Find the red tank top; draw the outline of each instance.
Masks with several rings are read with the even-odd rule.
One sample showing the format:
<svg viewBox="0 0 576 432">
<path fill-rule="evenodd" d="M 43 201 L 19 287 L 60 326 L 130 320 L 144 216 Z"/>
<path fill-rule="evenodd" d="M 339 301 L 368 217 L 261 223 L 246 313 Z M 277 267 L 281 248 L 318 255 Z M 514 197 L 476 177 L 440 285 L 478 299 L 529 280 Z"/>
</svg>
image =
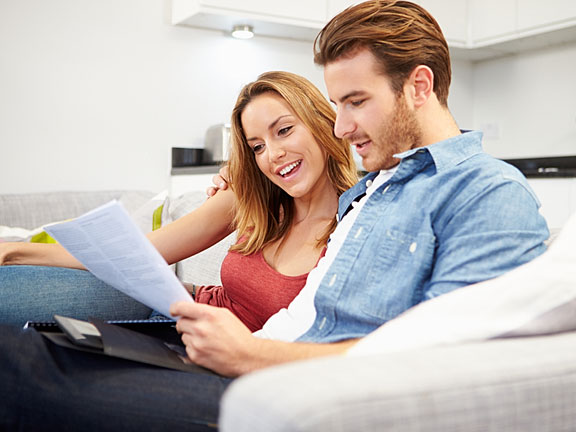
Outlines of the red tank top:
<svg viewBox="0 0 576 432">
<path fill-rule="evenodd" d="M 271 315 L 283 308 L 287 307 L 304 286 L 308 273 L 297 276 L 286 276 L 273 269 L 265 260 L 261 251 L 247 256 L 230 250 L 223 261 L 221 269 L 221 276 L 222 286 L 202 286 L 197 288 L 196 295 L 196 301 L 230 309 L 251 331 L 259 330 Z"/>
</svg>

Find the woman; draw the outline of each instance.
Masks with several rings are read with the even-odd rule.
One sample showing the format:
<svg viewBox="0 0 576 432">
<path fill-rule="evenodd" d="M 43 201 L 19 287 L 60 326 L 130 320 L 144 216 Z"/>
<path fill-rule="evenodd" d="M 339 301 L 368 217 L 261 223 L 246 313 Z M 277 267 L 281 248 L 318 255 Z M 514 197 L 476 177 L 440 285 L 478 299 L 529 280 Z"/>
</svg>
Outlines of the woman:
<svg viewBox="0 0 576 432">
<path fill-rule="evenodd" d="M 270 315 L 287 306 L 304 285 L 307 274 L 316 264 L 336 223 L 338 196 L 356 182 L 357 176 L 349 147 L 333 136 L 335 114 L 323 95 L 307 79 L 285 72 L 268 72 L 242 90 L 233 111 L 230 168 L 232 190 L 221 191 L 193 212 L 169 225 L 149 234 L 149 239 L 169 263 L 174 263 L 204 250 L 236 230 L 239 240 L 231 249 L 222 265 L 221 276 L 223 287 L 192 287 L 191 291 L 198 302 L 230 308 L 251 331 L 258 330 Z M 149 311 L 82 271 L 53 268 L 47 266 L 82 268 L 81 264 L 58 245 L 43 245 L 20 243 L 0 244 L 0 265 L 25 264 L 44 267 L 0 267 L 0 286 L 4 292 L 0 321 L 19 325 L 29 319 L 42 319 L 55 313 L 84 318 L 97 315 L 108 319 L 113 312 L 125 319 L 143 318 Z M 76 295 L 53 298 L 65 286 Z M 28 299 L 41 307 L 32 313 L 27 308 Z"/>
</svg>

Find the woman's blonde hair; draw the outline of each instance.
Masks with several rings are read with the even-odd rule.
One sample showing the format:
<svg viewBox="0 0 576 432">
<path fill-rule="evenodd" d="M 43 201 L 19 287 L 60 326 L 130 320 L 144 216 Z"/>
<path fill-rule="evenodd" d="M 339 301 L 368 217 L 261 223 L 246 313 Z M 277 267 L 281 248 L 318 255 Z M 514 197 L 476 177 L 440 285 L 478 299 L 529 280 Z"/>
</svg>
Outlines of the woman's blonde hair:
<svg viewBox="0 0 576 432">
<path fill-rule="evenodd" d="M 230 182 L 237 199 L 235 226 L 243 239 L 231 248 L 243 254 L 250 254 L 263 249 L 266 245 L 283 237 L 291 226 L 293 219 L 293 198 L 267 178 L 257 166 L 254 153 L 248 144 L 242 127 L 241 116 L 248 104 L 256 97 L 266 93 L 275 93 L 284 99 L 294 113 L 303 123 L 326 154 L 327 160 L 327 177 L 339 195 L 357 182 L 358 176 L 349 145 L 334 136 L 333 130 L 335 119 L 335 112 L 319 90 L 305 78 L 291 73 L 277 71 L 264 73 L 255 81 L 245 86 L 240 93 L 232 113 L 231 124 L 231 148 L 229 162 Z M 329 236 L 336 226 L 336 219 L 317 241 L 319 246 L 326 244 Z"/>
</svg>

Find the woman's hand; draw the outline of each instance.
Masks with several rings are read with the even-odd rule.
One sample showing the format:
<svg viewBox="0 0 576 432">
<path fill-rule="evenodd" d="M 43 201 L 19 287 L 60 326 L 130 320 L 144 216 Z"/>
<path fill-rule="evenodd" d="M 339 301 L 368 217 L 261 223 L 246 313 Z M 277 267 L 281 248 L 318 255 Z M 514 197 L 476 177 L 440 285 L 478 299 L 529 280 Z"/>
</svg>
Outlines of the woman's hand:
<svg viewBox="0 0 576 432">
<path fill-rule="evenodd" d="M 228 188 L 229 178 L 229 169 L 227 165 L 222 167 L 219 171 L 219 173 L 215 175 L 212 179 L 214 186 L 207 188 L 206 192 L 209 198 L 214 195 L 220 190 L 225 190 Z"/>
<path fill-rule="evenodd" d="M 236 376 L 253 369 L 251 362 L 253 358 L 252 354 L 258 352 L 259 339 L 253 336 L 248 328 L 228 309 L 190 302 L 177 302 L 170 307 L 170 314 L 180 317 L 176 325 L 177 330 L 181 335 L 188 356 L 191 361 L 197 364 L 208 368 L 226 376 Z"/>
<path fill-rule="evenodd" d="M 28 264 L 28 262 L 34 260 L 34 256 L 38 256 L 42 255 L 42 246 L 38 244 L 34 244 L 25 242 L 7 242 L 3 243 L 0 243 L 0 265 L 15 265 Z"/>
<path fill-rule="evenodd" d="M 6 242 L 4 243 L 0 243 L 0 265 L 11 265 L 13 260 L 14 251 L 17 247 L 18 243 L 10 242 Z"/>
</svg>

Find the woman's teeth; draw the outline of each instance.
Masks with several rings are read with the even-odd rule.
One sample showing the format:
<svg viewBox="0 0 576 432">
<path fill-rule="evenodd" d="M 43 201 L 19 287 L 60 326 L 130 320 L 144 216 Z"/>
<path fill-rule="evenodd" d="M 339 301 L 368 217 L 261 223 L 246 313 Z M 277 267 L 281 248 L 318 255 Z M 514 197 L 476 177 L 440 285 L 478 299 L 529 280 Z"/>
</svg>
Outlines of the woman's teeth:
<svg viewBox="0 0 576 432">
<path fill-rule="evenodd" d="M 295 162 L 282 169 L 279 173 L 282 176 L 284 176 L 291 172 L 291 171 L 301 163 L 301 159 L 300 161 Z"/>
</svg>

